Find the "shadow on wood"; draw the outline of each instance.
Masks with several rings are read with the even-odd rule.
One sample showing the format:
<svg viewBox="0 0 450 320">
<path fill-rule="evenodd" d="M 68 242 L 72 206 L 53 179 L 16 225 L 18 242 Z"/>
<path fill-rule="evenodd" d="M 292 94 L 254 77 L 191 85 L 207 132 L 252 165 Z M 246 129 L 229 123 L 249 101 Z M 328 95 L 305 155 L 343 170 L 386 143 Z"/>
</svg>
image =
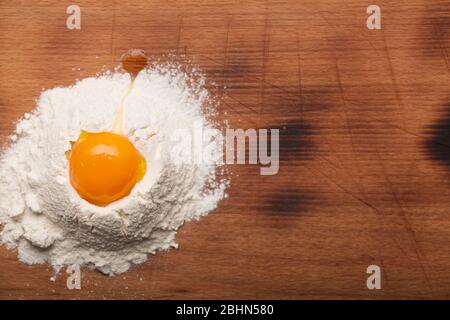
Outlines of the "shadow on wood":
<svg viewBox="0 0 450 320">
<path fill-rule="evenodd" d="M 425 141 L 425 148 L 427 152 L 429 157 L 434 160 L 439 161 L 444 164 L 450 167 L 450 100 L 446 105 L 441 118 L 438 122 L 432 125 L 426 131 L 431 137 Z"/>
</svg>

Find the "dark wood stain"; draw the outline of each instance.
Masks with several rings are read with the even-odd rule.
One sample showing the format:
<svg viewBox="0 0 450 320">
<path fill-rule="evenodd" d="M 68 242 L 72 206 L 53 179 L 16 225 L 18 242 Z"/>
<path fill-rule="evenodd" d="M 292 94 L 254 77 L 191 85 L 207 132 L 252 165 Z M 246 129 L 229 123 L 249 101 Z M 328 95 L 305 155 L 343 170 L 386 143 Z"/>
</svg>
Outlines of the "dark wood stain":
<svg viewBox="0 0 450 320">
<path fill-rule="evenodd" d="M 445 105 L 442 112 L 440 112 L 440 119 L 435 123 L 429 126 L 425 132 L 431 137 L 425 141 L 425 148 L 428 153 L 429 157 L 434 160 L 449 167 L 450 171 L 450 102 L 446 105 Z"/>
</svg>

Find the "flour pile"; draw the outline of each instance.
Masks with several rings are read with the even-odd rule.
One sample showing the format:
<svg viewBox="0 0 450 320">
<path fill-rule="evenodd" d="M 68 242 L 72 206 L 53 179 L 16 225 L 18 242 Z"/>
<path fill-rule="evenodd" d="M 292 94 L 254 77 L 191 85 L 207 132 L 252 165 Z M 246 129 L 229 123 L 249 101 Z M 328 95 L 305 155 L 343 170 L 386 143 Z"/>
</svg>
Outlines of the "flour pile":
<svg viewBox="0 0 450 320">
<path fill-rule="evenodd" d="M 174 161 L 170 155 L 175 153 L 180 157 L 190 157 L 196 148 L 192 146 L 191 139 L 175 139 L 173 133 L 181 128 L 188 132 L 195 132 L 195 126 L 208 130 L 214 130 L 216 126 L 209 118 L 212 108 L 207 112 L 205 108 L 210 100 L 203 77 L 182 72 L 176 67 L 166 65 L 144 69 L 136 78 L 133 90 L 125 102 L 125 134 L 147 160 L 147 174 L 133 189 L 130 195 L 105 207 L 95 206 L 80 198 L 71 185 L 69 179 L 68 161 L 64 155 L 71 148 L 70 141 L 76 141 L 82 130 L 93 132 L 110 131 L 120 100 L 130 81 L 129 74 L 115 72 L 81 80 L 71 87 L 60 87 L 43 92 L 39 98 L 37 108 L 18 122 L 15 134 L 11 136 L 11 145 L 4 150 L 0 164 L 0 221 L 4 228 L 0 235 L 0 240 L 10 248 L 17 247 L 20 260 L 29 264 L 49 263 L 57 270 L 65 266 L 75 264 L 89 266 L 111 275 L 125 272 L 134 264 L 138 264 L 147 260 L 147 255 L 176 246 L 175 237 L 177 229 L 186 221 L 197 219 L 215 209 L 219 201 L 224 198 L 228 180 L 217 178 L 218 164 L 207 159 L 201 163 Z M 215 139 L 203 139 L 204 148 L 208 150 L 202 157 L 220 158 L 221 151 Z"/>
</svg>

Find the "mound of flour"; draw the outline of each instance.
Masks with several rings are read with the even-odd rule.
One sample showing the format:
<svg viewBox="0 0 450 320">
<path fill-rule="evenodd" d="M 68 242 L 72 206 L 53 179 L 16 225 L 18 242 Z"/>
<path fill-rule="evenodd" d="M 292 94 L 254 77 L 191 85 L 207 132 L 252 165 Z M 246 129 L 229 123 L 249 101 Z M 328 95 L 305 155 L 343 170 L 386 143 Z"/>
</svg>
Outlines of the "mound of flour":
<svg viewBox="0 0 450 320">
<path fill-rule="evenodd" d="M 81 80 L 71 87 L 60 87 L 43 92 L 39 98 L 37 108 L 18 122 L 11 144 L 4 150 L 0 162 L 0 221 L 3 226 L 0 240 L 9 247 L 18 249 L 19 259 L 29 264 L 49 263 L 57 270 L 67 265 L 78 264 L 95 268 L 106 274 L 117 274 L 127 271 L 132 264 L 138 264 L 147 260 L 147 255 L 176 246 L 175 237 L 177 229 L 186 221 L 197 219 L 213 210 L 225 195 L 227 181 L 217 179 L 216 174 L 218 165 L 207 159 L 200 163 L 181 160 L 191 160 L 193 151 L 192 140 L 175 133 L 196 131 L 194 127 L 214 130 L 215 126 L 209 119 L 204 107 L 209 103 L 208 93 L 204 86 L 204 79 L 200 76 L 193 77 L 171 66 L 149 68 L 142 71 L 137 78 L 133 89 L 125 103 L 124 131 L 148 162 L 146 176 L 133 189 L 130 195 L 105 207 L 97 207 L 80 198 L 70 184 L 68 173 L 68 162 L 64 153 L 70 149 L 70 141 L 76 141 L 81 130 L 95 132 L 110 131 L 120 101 L 130 81 L 130 75 L 116 72 Z M 218 158 L 222 151 L 214 139 L 203 139 L 203 146 L 209 150 L 203 157 Z M 172 154 L 177 154 L 177 162 L 172 159 Z"/>
</svg>

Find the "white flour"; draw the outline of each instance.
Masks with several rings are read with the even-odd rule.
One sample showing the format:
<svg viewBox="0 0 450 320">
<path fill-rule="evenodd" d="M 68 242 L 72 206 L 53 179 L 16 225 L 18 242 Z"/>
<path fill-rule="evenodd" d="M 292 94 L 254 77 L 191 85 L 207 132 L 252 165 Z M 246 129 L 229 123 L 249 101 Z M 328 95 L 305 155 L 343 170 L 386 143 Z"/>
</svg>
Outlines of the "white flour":
<svg viewBox="0 0 450 320">
<path fill-rule="evenodd" d="M 189 154 L 193 147 L 186 142 L 170 139 L 175 129 L 184 128 L 192 131 L 195 124 L 200 124 L 204 129 L 214 128 L 202 109 L 208 101 L 208 93 L 204 87 L 204 80 L 196 75 L 196 80 L 172 67 L 166 66 L 152 68 L 142 71 L 137 78 L 133 90 L 125 102 L 125 132 L 147 161 L 147 172 L 143 180 L 136 184 L 130 195 L 105 207 L 97 207 L 80 198 L 70 184 L 68 173 L 68 162 L 64 155 L 70 147 L 70 141 L 76 141 L 81 130 L 95 132 L 110 131 L 116 110 L 130 80 L 129 74 L 114 73 L 81 80 L 72 87 L 60 87 L 43 92 L 33 113 L 27 114 L 17 125 L 15 134 L 11 137 L 12 143 L 4 152 L 0 164 L 0 222 L 5 226 L 0 235 L 0 240 L 9 247 L 18 249 L 19 259 L 27 263 L 50 263 L 55 269 L 74 264 L 87 265 L 107 274 L 117 274 L 127 271 L 132 264 L 138 264 L 147 260 L 147 254 L 176 247 L 175 236 L 177 229 L 186 221 L 199 218 L 216 208 L 217 204 L 225 195 L 226 181 L 218 181 L 216 177 L 217 165 L 195 164 L 176 164 L 169 160 L 169 154 L 176 147 L 181 154 Z M 214 141 L 207 141 L 210 156 L 215 157 L 221 152 Z"/>
</svg>

